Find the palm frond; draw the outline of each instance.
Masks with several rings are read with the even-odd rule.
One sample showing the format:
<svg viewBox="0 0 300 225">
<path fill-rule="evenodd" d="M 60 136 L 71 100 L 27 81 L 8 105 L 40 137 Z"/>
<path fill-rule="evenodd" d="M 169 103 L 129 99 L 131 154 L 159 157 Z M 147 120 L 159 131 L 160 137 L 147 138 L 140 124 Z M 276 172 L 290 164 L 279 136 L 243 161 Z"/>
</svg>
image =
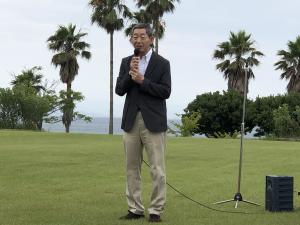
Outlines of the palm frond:
<svg viewBox="0 0 300 225">
<path fill-rule="evenodd" d="M 253 58 L 257 56 L 263 56 L 265 55 L 261 52 L 254 49 L 253 50 L 252 52 L 251 50 L 251 57 L 253 57 Z"/>
<path fill-rule="evenodd" d="M 110 0 L 104 1 L 96 0 L 92 0 L 89 4 L 92 8 L 93 11 L 91 16 L 91 20 L 92 24 L 96 23 L 99 27 L 103 28 L 107 33 L 114 33 L 114 31 L 121 30 L 124 26 L 124 19 L 122 18 L 129 18 L 132 16 L 130 11 L 128 7 L 126 5 L 122 4 L 120 0 Z"/>
<path fill-rule="evenodd" d="M 62 65 L 75 58 L 74 57 L 72 54 L 64 52 L 61 53 L 55 54 L 52 58 L 52 64 L 56 66 L 56 67 L 60 65 Z"/>
<path fill-rule="evenodd" d="M 230 60 L 226 60 L 216 65 L 216 69 L 221 71 L 222 72 L 226 71 L 228 68 L 230 64 Z"/>
<path fill-rule="evenodd" d="M 91 52 L 87 51 L 82 51 L 81 53 L 81 57 L 86 59 L 90 59 L 91 57 Z"/>
<path fill-rule="evenodd" d="M 260 63 L 261 62 L 257 59 L 253 57 L 249 57 L 247 60 L 247 63 L 250 68 L 254 66 L 258 66 Z"/>
<path fill-rule="evenodd" d="M 36 90 L 36 93 L 40 92 L 41 90 L 45 90 L 45 87 L 41 84 L 42 82 L 43 74 L 41 74 L 42 67 L 38 66 L 34 66 L 33 68 L 27 69 L 22 70 L 20 74 L 16 75 L 14 75 L 14 79 L 10 82 L 13 86 L 24 85 L 28 87 L 31 87 Z"/>
<path fill-rule="evenodd" d="M 276 53 L 280 58 L 281 59 L 274 64 L 276 70 L 281 70 L 282 72 L 280 76 L 281 79 L 284 79 L 289 80 L 287 87 L 288 92 L 298 91 L 299 93 L 299 88 L 300 66 L 300 37 L 298 36 L 297 36 L 295 41 L 288 41 L 287 46 L 287 50 L 280 50 Z"/>
<path fill-rule="evenodd" d="M 73 45 L 74 48 L 79 50 L 83 50 L 87 48 L 90 48 L 90 44 L 89 44 L 85 42 L 81 41 L 79 42 L 75 42 Z"/>
</svg>

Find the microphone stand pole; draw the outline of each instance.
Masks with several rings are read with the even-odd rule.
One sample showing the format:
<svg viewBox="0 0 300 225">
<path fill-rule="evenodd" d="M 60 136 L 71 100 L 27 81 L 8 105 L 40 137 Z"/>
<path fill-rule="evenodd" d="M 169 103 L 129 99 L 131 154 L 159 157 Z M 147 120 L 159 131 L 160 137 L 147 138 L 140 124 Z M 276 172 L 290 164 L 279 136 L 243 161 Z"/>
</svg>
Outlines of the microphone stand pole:
<svg viewBox="0 0 300 225">
<path fill-rule="evenodd" d="M 245 114 L 246 108 L 247 90 L 248 70 L 248 64 L 246 63 L 245 75 L 244 79 L 244 91 L 243 108 L 242 121 L 241 126 L 241 130 L 240 149 L 239 168 L 238 174 L 238 178 L 237 191 L 233 198 L 228 200 L 220 201 L 212 204 L 221 204 L 230 202 L 235 201 L 235 208 L 237 208 L 239 202 L 243 202 L 254 205 L 260 206 L 260 204 L 247 200 L 243 199 L 240 189 L 241 189 L 241 174 L 242 170 L 243 150 L 243 146 L 245 127 Z"/>
</svg>

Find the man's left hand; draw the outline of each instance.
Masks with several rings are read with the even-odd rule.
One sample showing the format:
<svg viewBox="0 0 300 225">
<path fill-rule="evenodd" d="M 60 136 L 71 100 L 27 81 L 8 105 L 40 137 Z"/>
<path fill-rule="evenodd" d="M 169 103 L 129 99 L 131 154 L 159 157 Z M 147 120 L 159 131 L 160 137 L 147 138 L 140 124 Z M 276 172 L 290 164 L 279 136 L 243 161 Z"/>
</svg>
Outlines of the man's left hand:
<svg viewBox="0 0 300 225">
<path fill-rule="evenodd" d="M 139 71 L 135 69 L 131 69 L 129 72 L 129 73 L 131 76 L 132 80 L 136 82 L 137 83 L 142 84 L 144 79 L 144 76 L 143 75 L 139 73 Z"/>
</svg>

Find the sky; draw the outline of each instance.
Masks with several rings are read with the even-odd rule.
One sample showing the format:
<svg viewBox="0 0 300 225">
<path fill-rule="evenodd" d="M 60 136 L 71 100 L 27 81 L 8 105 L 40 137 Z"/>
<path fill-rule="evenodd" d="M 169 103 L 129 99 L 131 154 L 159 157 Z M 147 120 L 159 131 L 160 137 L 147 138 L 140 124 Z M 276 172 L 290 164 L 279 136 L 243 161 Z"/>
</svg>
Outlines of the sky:
<svg viewBox="0 0 300 225">
<path fill-rule="evenodd" d="M 266 96 L 286 93 L 287 80 L 280 80 L 280 71 L 275 70 L 274 63 L 280 59 L 276 54 L 278 50 L 287 48 L 287 42 L 290 40 L 294 41 L 300 33 L 299 29 L 300 19 L 299 12 L 300 0 L 254 0 L 250 1 L 238 0 L 212 0 L 208 1 L 198 0 L 181 0 L 181 4 L 176 4 L 176 9 L 173 14 L 166 14 L 164 18 L 166 25 L 166 34 L 159 44 L 159 53 L 170 61 L 172 78 L 172 96 L 167 100 L 168 114 L 169 119 L 177 118 L 176 113 L 181 113 L 196 96 L 207 92 L 222 91 L 227 89 L 227 83 L 220 72 L 214 69 L 218 61 L 212 59 L 213 52 L 219 43 L 228 40 L 230 31 L 236 32 L 243 30 L 252 35 L 256 48 L 264 53 L 266 57 L 260 58 L 261 64 L 253 69 L 256 79 L 250 81 L 248 98 L 254 99 L 258 96 Z M 9 87 L 14 74 L 18 74 L 24 69 L 28 69 L 34 66 L 42 66 L 42 72 L 47 81 L 59 80 L 59 68 L 55 68 L 51 63 L 52 52 L 48 50 L 46 41 L 57 29 L 59 25 L 75 24 L 83 32 L 87 32 L 88 36 L 83 40 L 91 44 L 92 59 L 88 61 L 79 59 L 79 73 L 73 83 L 73 90 L 82 92 L 85 97 L 84 102 L 78 104 L 77 111 L 95 117 L 107 117 L 109 113 L 109 37 L 105 31 L 90 21 L 91 9 L 88 5 L 88 0 L 0 0 L 0 87 Z M 123 31 L 114 33 L 114 85 L 118 75 L 120 63 L 122 58 L 132 54 L 133 49 Z M 114 95 L 114 117 L 122 117 L 124 97 Z M 122 1 L 133 10 L 137 11 L 133 0 Z M 67 88 L 62 83 L 55 87 L 57 91 Z M 125 22 L 125 26 L 129 26 L 129 22 Z"/>
</svg>

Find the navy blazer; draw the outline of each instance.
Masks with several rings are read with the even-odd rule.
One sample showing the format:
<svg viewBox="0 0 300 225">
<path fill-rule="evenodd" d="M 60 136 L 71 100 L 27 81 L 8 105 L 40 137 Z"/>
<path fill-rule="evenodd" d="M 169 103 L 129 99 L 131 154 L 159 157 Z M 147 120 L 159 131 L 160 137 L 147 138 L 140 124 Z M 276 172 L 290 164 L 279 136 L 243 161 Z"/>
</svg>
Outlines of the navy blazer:
<svg viewBox="0 0 300 225">
<path fill-rule="evenodd" d="M 132 55 L 122 59 L 119 75 L 117 79 L 115 90 L 116 94 L 122 96 L 126 94 L 126 99 L 124 105 L 121 128 L 126 132 L 130 131 L 133 126 L 137 113 L 140 110 L 147 129 L 153 132 L 162 132 L 167 130 L 167 112 L 165 99 L 169 98 L 171 91 L 171 78 L 170 65 L 169 61 L 165 59 L 161 56 L 154 52 L 152 54 L 144 76 L 144 80 L 142 84 L 134 82 L 129 74 L 130 66 Z"/>
</svg>

